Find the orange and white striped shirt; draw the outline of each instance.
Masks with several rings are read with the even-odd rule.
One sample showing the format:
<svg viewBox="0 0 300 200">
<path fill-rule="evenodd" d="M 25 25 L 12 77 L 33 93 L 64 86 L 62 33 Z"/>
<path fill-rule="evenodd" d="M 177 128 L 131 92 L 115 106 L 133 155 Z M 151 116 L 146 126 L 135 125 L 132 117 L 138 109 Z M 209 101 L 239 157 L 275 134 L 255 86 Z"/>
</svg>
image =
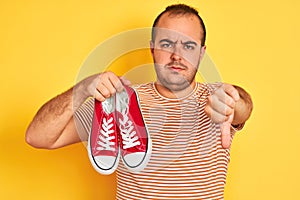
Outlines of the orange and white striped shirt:
<svg viewBox="0 0 300 200">
<path fill-rule="evenodd" d="M 223 199 L 224 188 L 226 181 L 227 168 L 230 157 L 229 150 L 222 148 L 221 144 L 220 129 L 219 125 L 212 122 L 204 112 L 204 108 L 207 102 L 207 98 L 217 86 L 216 84 L 204 84 L 198 83 L 192 93 L 186 97 L 181 99 L 169 99 L 162 96 L 157 92 L 153 83 L 149 83 L 136 86 L 135 88 L 139 96 L 142 113 L 152 140 L 152 152 L 150 160 L 148 164 L 144 170 L 138 173 L 133 173 L 127 170 L 123 163 L 120 161 L 117 171 L 117 199 L 189 199 Z M 88 103 L 86 109 L 79 109 L 77 115 L 84 127 L 89 128 L 92 117 L 93 103 Z"/>
</svg>

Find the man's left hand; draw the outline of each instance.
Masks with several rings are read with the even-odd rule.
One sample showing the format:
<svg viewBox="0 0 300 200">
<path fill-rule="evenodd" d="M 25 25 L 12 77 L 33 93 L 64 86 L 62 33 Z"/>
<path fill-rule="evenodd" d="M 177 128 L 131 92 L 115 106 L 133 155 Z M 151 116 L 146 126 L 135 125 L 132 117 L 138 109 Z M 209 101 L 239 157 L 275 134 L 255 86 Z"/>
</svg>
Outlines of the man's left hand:
<svg viewBox="0 0 300 200">
<path fill-rule="evenodd" d="M 231 144 L 231 124 L 234 118 L 234 114 L 235 108 L 237 102 L 240 98 L 238 90 L 233 86 L 229 84 L 224 83 L 216 90 L 214 92 L 211 96 L 208 97 L 208 101 L 206 106 L 205 109 L 205 113 L 210 117 L 213 122 L 218 123 L 221 125 L 221 135 L 222 147 L 225 148 L 229 148 Z"/>
</svg>

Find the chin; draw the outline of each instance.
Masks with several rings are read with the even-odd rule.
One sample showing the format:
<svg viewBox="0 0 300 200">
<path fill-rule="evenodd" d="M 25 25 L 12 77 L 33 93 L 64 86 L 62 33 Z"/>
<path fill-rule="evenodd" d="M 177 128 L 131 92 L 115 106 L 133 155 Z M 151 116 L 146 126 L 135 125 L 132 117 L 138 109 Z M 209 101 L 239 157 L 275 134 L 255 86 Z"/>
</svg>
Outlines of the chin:
<svg viewBox="0 0 300 200">
<path fill-rule="evenodd" d="M 189 87 L 190 87 L 190 83 L 185 81 L 186 82 L 177 82 L 164 84 L 164 86 L 168 88 L 169 90 L 174 91 L 180 91 L 184 90 Z"/>
</svg>

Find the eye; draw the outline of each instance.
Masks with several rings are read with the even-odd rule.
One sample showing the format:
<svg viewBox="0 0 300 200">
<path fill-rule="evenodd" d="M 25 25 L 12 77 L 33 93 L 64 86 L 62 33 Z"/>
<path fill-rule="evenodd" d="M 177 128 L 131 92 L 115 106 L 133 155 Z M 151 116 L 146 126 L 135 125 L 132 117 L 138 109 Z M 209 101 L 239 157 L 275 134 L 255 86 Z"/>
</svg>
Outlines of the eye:
<svg viewBox="0 0 300 200">
<path fill-rule="evenodd" d="M 170 43 L 161 43 L 160 46 L 162 48 L 172 48 L 172 44 Z"/>
<path fill-rule="evenodd" d="M 184 46 L 185 49 L 190 50 L 194 50 L 195 48 L 195 46 L 194 45 L 186 44 Z"/>
</svg>

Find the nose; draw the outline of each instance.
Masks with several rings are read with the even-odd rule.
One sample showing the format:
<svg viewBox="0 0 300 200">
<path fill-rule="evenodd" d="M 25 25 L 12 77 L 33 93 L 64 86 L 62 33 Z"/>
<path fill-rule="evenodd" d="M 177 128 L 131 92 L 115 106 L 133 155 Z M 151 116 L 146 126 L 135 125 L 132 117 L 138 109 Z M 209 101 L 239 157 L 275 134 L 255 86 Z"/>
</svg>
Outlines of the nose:
<svg viewBox="0 0 300 200">
<path fill-rule="evenodd" d="M 180 54 L 180 51 L 178 47 L 176 45 L 171 53 L 171 56 L 170 56 L 172 60 L 176 61 L 180 61 L 182 58 Z"/>
</svg>

